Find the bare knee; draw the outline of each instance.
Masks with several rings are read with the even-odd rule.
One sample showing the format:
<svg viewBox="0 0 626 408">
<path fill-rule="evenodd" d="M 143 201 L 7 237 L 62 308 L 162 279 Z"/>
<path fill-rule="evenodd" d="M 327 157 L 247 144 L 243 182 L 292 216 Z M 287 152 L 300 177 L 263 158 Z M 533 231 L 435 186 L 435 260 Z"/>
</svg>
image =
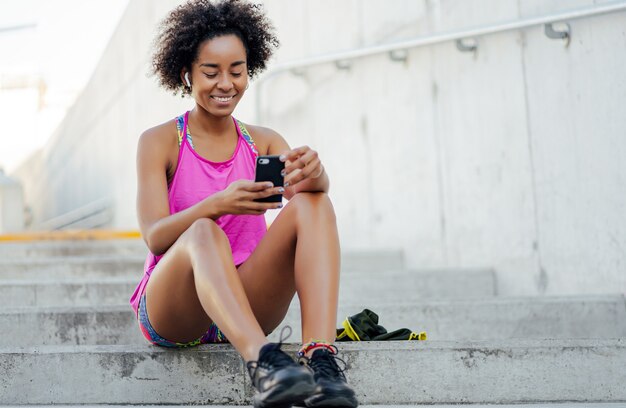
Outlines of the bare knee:
<svg viewBox="0 0 626 408">
<path fill-rule="evenodd" d="M 181 235 L 181 239 L 184 245 L 191 249 L 200 247 L 201 248 L 205 248 L 209 246 L 228 244 L 228 239 L 223 231 L 213 220 L 206 218 L 202 218 L 193 222 L 191 226 Z"/>
<path fill-rule="evenodd" d="M 298 213 L 308 217 L 315 216 L 321 216 L 326 219 L 333 221 L 335 221 L 335 215 L 334 208 L 328 194 L 321 192 L 299 192 L 289 201 L 290 206 L 298 211 Z"/>
</svg>

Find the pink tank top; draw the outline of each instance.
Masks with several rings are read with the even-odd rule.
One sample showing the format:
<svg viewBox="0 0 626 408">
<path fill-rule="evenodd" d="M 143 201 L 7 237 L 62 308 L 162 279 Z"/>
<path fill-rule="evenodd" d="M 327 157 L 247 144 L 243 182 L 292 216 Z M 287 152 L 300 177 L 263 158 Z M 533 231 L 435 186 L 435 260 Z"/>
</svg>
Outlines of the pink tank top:
<svg viewBox="0 0 626 408">
<path fill-rule="evenodd" d="M 254 180 L 256 160 L 258 153 L 251 137 L 241 122 L 233 118 L 238 135 L 238 141 L 233 156 L 225 162 L 212 162 L 200 157 L 190 144 L 191 140 L 188 130 L 188 121 L 189 111 L 177 118 L 177 124 L 180 144 L 177 167 L 168 191 L 170 214 L 174 214 L 187 208 L 199 202 L 209 196 L 226 188 L 233 182 L 241 179 Z M 240 265 L 249 257 L 267 231 L 264 215 L 228 215 L 220 216 L 216 221 L 217 225 L 224 231 L 229 240 L 235 265 Z M 143 276 L 129 301 L 136 314 L 138 309 L 139 301 L 144 292 L 152 271 L 163 255 L 157 256 L 149 253 L 145 262 Z"/>
</svg>

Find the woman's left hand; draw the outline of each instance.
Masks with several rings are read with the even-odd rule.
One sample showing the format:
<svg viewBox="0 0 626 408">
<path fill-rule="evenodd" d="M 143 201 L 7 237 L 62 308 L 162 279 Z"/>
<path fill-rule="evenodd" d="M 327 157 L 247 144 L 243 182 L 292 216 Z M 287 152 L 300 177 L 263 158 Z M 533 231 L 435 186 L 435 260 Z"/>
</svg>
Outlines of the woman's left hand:
<svg viewBox="0 0 626 408">
<path fill-rule="evenodd" d="M 323 173 L 324 169 L 316 151 L 307 146 L 303 146 L 291 150 L 282 154 L 280 157 L 281 161 L 285 162 L 285 168 L 284 172 L 285 182 L 284 187 L 292 186 L 306 179 L 314 179 L 320 177 Z"/>
</svg>

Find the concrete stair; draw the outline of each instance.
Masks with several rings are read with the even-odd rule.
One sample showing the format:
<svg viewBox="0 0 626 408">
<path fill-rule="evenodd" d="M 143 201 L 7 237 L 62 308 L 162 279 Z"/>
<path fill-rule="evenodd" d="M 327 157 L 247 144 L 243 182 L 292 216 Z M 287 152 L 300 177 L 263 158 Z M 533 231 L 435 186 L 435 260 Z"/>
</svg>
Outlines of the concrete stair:
<svg viewBox="0 0 626 408">
<path fill-rule="evenodd" d="M 476 301 L 438 301 L 398 304 L 384 303 L 341 305 L 338 314 L 338 322 L 368 306 L 382 318 L 379 322 L 389 330 L 406 327 L 416 331 L 426 331 L 430 341 L 446 340 L 451 341 L 529 338 L 538 339 L 601 339 L 626 337 L 626 309 L 623 295 L 608 296 L 593 296 L 497 299 Z M 0 313 L 0 327 L 11 328 L 12 337 L 0 336 L 0 347 L 7 347 L 15 344 L 15 338 L 19 338 L 21 346 L 56 345 L 87 345 L 144 344 L 145 340 L 137 328 L 136 318 L 129 306 L 124 304 L 119 306 L 27 308 L 5 308 Z M 300 323 L 300 309 L 295 301 L 282 324 L 293 327 L 292 339 L 297 340 L 301 338 Z M 277 341 L 280 334 L 276 331 L 269 337 Z"/>
<path fill-rule="evenodd" d="M 481 269 L 461 271 L 443 270 L 404 271 L 400 270 L 388 271 L 346 270 L 341 277 L 340 298 L 351 303 L 360 302 L 364 299 L 386 299 L 391 302 L 402 301 L 419 301 L 425 299 L 489 298 L 494 296 L 494 271 L 486 269 Z M 65 273 L 63 267 L 59 265 L 56 273 L 42 272 L 40 278 L 34 277 L 35 272 L 25 273 L 21 279 L 18 271 L 11 269 L 5 269 L 6 274 L 11 278 L 0 279 L 0 297 L 6 304 L 14 306 L 36 306 L 40 307 L 63 306 L 116 305 L 126 304 L 140 279 L 143 270 L 142 266 L 134 268 L 129 276 L 112 276 L 106 271 L 101 271 L 102 276 L 74 277 L 74 268 L 86 269 L 85 265 L 67 264 Z M 403 284 L 397 285 L 400 280 Z"/>
<path fill-rule="evenodd" d="M 122 239 L 124 240 L 82 241 L 72 241 L 70 245 L 67 241 L 46 241 L 22 243 L 9 242 L 0 244 L 0 262 L 29 263 L 29 259 L 45 258 L 52 259 L 91 258 L 122 257 L 140 259 L 142 263 L 147 253 L 146 245 L 142 240 L 132 239 Z M 402 252 L 398 250 L 360 251 L 356 249 L 342 255 L 342 266 L 349 269 L 354 268 L 361 270 L 371 268 L 399 269 L 405 265 Z"/>
<path fill-rule="evenodd" d="M 495 272 L 488 268 L 468 270 L 406 270 L 401 254 L 395 250 L 370 253 L 348 253 L 343 255 L 339 321 L 367 307 L 380 314 L 380 324 L 391 330 L 404 327 L 430 334 L 427 342 L 387 342 L 339 343 L 348 370 L 347 374 L 362 404 L 512 404 L 569 401 L 615 407 L 626 398 L 626 306 L 623 295 L 502 298 L 495 295 Z M 242 360 L 230 345 L 209 345 L 187 350 L 171 350 L 150 346 L 141 335 L 127 300 L 142 274 L 145 245 L 138 240 L 0 244 L 0 373 L 0 405 L 98 404 L 249 405 L 252 392 Z M 299 341 L 299 306 L 295 300 L 284 322 L 295 329 L 290 341 Z M 295 353 L 297 344 L 285 347 Z"/>
<path fill-rule="evenodd" d="M 54 241 L 10 242 L 6 242 L 0 243 L 0 258 L 4 261 L 10 260 L 21 261 L 27 259 L 52 257 L 56 258 L 65 257 L 114 256 L 133 256 L 143 257 L 146 253 L 146 245 L 141 239 L 120 239 L 118 240 L 86 240 L 68 241 L 64 240 Z"/>
<path fill-rule="evenodd" d="M 350 381 L 354 386 L 360 401 L 365 404 L 471 403 L 509 403 L 539 401 L 626 401 L 626 343 L 625 339 L 605 340 L 531 340 L 517 339 L 512 341 L 454 342 L 387 342 L 341 345 L 342 358 L 346 361 Z M 146 345 L 118 345 L 114 346 L 47 346 L 16 348 L 0 348 L 0 366 L 5 374 L 2 379 L 1 404 L 110 404 L 249 404 L 252 392 L 242 360 L 230 346 L 212 345 L 186 350 L 166 350 Z M 295 354 L 296 345 L 285 348 Z"/>
<path fill-rule="evenodd" d="M 138 270 L 142 269 L 147 253 L 146 245 L 140 253 L 138 249 L 117 252 L 117 246 L 105 247 L 111 250 L 111 254 L 106 254 L 101 245 L 95 245 L 93 254 L 87 250 L 90 248 L 82 244 L 81 249 L 84 253 L 73 251 L 68 248 L 57 247 L 59 256 L 52 246 L 45 246 L 45 251 L 39 252 L 37 246 L 30 250 L 17 250 L 12 243 L 10 248 L 0 248 L 0 279 L 40 278 L 45 275 L 51 278 L 69 277 L 84 278 L 89 277 L 98 278 L 116 276 L 136 276 Z M 342 254 L 342 270 L 375 271 L 396 270 L 404 268 L 404 263 L 402 255 L 399 251 L 374 251 L 369 253 L 357 251 Z M 62 255 L 65 251 L 72 255 Z M 8 244 L 0 244 L 1 247 Z M 134 242 L 133 247 L 138 245 Z"/>
<path fill-rule="evenodd" d="M 527 404 L 500 404 L 496 406 L 491 404 L 428 404 L 428 408 L 626 408 L 626 403 L 571 403 Z M 361 404 L 360 408 L 416 408 L 424 406 L 422 405 L 409 404 L 397 405 L 378 404 L 376 405 L 367 405 Z M 205 408 L 209 407 L 214 408 L 227 408 L 244 407 L 233 405 L 194 405 L 195 408 Z M 75 408 L 75 405 L 38 405 L 39 408 L 47 407 L 62 408 Z M 108 404 L 106 408 L 117 408 L 131 406 L 127 405 Z M 101 405 L 79 405 L 83 408 L 95 408 L 102 407 Z M 154 407 L 154 405 L 131 405 L 135 408 L 143 408 Z M 159 408 L 167 408 L 180 407 L 180 405 L 159 405 Z M 1 408 L 18 407 L 12 406 L 0 405 Z"/>
<path fill-rule="evenodd" d="M 626 403 L 576 403 L 571 402 L 567 403 L 528 404 L 500 404 L 496 405 L 488 404 L 428 404 L 428 408 L 626 408 Z M 361 404 L 360 408 L 416 408 L 424 406 L 422 405 L 409 404 L 395 405 L 381 404 L 373 405 Z M 195 408 L 205 408 L 209 407 L 214 408 L 227 408 L 245 407 L 234 405 L 194 405 Z M 46 407 L 63 408 L 75 408 L 75 405 L 36 405 L 40 408 Z M 109 404 L 106 408 L 118 408 L 131 406 L 127 405 Z M 103 405 L 90 405 L 80 405 L 81 408 L 98 408 Z M 179 407 L 182 405 L 159 405 L 159 408 L 170 408 Z M 135 408 L 143 408 L 154 407 L 154 405 L 137 405 L 131 405 Z M 0 405 L 1 408 L 18 407 L 22 406 L 14 406 Z"/>
</svg>

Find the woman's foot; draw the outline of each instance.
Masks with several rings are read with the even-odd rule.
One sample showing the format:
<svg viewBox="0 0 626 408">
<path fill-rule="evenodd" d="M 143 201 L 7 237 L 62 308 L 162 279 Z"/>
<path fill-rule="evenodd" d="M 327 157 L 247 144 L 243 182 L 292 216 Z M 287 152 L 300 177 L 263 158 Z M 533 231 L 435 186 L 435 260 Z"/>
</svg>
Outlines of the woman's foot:
<svg viewBox="0 0 626 408">
<path fill-rule="evenodd" d="M 281 343 L 269 343 L 261 348 L 258 360 L 246 363 L 254 387 L 257 391 L 253 398 L 254 408 L 277 407 L 288 407 L 306 399 L 313 394 L 316 386 L 312 371 L 307 367 L 298 364 L 290 357 L 280 349 Z"/>
<path fill-rule="evenodd" d="M 338 349 L 334 346 L 327 347 L 316 349 L 309 358 L 305 357 L 301 358 L 300 362 L 307 365 L 314 371 L 314 375 L 316 386 L 314 393 L 304 401 L 304 405 L 308 408 L 337 407 L 354 408 L 358 406 L 358 402 L 355 396 L 354 390 L 348 384 L 342 369 L 338 365 L 336 360 L 343 361 L 336 357 Z"/>
</svg>

